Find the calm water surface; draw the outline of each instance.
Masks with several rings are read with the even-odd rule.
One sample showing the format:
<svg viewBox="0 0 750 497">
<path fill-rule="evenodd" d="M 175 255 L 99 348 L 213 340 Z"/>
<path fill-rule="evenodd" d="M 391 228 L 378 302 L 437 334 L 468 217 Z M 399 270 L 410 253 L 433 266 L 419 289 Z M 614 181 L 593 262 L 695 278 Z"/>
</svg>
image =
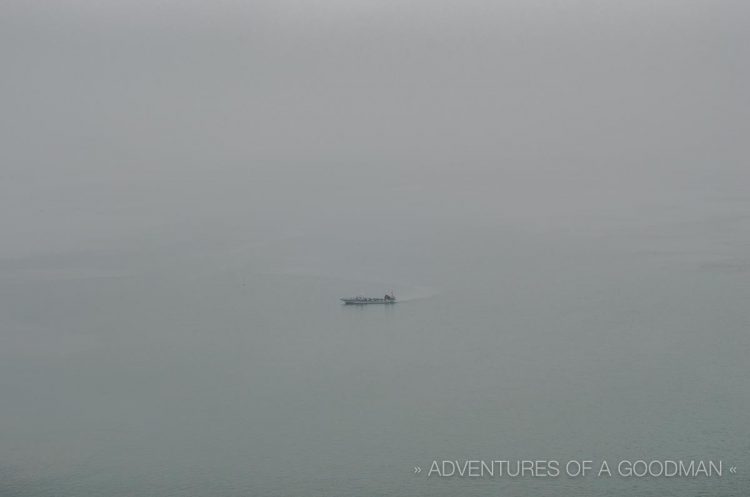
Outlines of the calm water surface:
<svg viewBox="0 0 750 497">
<path fill-rule="evenodd" d="M 599 196 L 564 201 L 535 212 L 513 195 L 512 187 L 459 188 L 447 206 L 445 184 L 363 176 L 366 190 L 389 195 L 385 205 L 356 203 L 357 191 L 337 188 L 353 178 L 338 170 L 340 180 L 311 180 L 322 195 L 299 207 L 285 172 L 267 172 L 263 186 L 240 175 L 255 196 L 249 209 L 224 212 L 209 229 L 197 225 L 85 250 L 64 249 L 6 256 L 0 263 L 0 495 L 14 497 L 105 495 L 110 496 L 353 496 L 462 495 L 639 496 L 746 495 L 750 489 L 747 415 L 750 405 L 749 200 L 725 190 L 696 189 L 628 201 L 628 194 L 602 204 Z M 739 468 L 739 474 L 719 479 L 439 479 L 411 473 L 415 464 L 427 469 L 432 459 L 720 459 Z M 396 306 L 341 306 L 338 297 L 360 293 L 379 295 L 392 288 L 401 300 Z"/>
</svg>

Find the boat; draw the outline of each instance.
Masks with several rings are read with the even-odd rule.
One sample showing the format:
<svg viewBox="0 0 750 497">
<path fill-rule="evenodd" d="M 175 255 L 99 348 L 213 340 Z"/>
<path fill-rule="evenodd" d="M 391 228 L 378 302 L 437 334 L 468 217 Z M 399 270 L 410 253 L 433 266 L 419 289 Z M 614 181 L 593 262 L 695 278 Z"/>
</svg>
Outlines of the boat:
<svg viewBox="0 0 750 497">
<path fill-rule="evenodd" d="M 345 298 L 339 299 L 346 305 L 358 305 L 381 304 L 393 304 L 397 302 L 392 290 L 390 294 L 385 294 L 384 297 L 368 297 L 360 295 L 355 297 Z"/>
</svg>

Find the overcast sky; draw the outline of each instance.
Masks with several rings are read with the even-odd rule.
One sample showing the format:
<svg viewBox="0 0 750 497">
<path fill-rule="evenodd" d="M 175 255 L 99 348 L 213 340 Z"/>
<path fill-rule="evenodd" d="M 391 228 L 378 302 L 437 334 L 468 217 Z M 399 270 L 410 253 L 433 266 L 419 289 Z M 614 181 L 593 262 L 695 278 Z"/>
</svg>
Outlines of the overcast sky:
<svg viewBox="0 0 750 497">
<path fill-rule="evenodd" d="M 246 203 L 258 209 L 252 199 L 263 172 L 305 178 L 376 167 L 409 185 L 420 179 L 480 192 L 488 180 L 528 186 L 520 179 L 529 175 L 563 181 L 568 198 L 591 189 L 628 185 L 628 197 L 662 183 L 695 189 L 704 184 L 740 193 L 748 177 L 750 7 L 743 1 L 501 1 L 287 0 L 223 1 L 5 0 L 0 7 L 0 179 L 0 225 L 4 242 L 0 256 L 115 245 L 133 236 L 174 228 L 184 218 L 213 220 Z M 305 187 L 289 186 L 297 197 Z"/>
</svg>

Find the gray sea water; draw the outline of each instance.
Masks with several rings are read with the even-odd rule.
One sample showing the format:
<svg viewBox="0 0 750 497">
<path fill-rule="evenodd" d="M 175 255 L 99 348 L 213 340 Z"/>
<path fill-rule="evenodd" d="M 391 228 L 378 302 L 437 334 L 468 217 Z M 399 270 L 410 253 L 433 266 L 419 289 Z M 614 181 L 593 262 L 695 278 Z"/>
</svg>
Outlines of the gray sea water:
<svg viewBox="0 0 750 497">
<path fill-rule="evenodd" d="M 228 209 L 213 222 L 171 234 L 158 230 L 140 242 L 116 240 L 113 247 L 4 257 L 0 269 L 0 495 L 11 497 L 70 496 L 245 496 L 460 495 L 639 496 L 746 495 L 750 488 L 747 416 L 750 403 L 749 279 L 750 199 L 734 187 L 659 186 L 658 195 L 631 197 L 637 189 L 572 195 L 563 173 L 513 180 L 508 183 L 461 189 L 461 175 L 409 180 L 367 168 L 328 167 L 328 175 L 306 174 L 303 167 L 275 165 L 260 177 L 241 168 L 222 170 Z M 722 478 L 440 478 L 426 474 L 432 460 L 495 459 L 617 460 L 658 459 L 724 460 Z M 338 297 L 360 293 L 379 295 L 392 288 L 401 302 L 392 306 L 342 306 Z M 532 192 L 531 184 L 547 189 L 547 208 L 536 212 L 512 191 Z M 185 182 L 182 187 L 200 192 L 207 186 Z"/>
</svg>

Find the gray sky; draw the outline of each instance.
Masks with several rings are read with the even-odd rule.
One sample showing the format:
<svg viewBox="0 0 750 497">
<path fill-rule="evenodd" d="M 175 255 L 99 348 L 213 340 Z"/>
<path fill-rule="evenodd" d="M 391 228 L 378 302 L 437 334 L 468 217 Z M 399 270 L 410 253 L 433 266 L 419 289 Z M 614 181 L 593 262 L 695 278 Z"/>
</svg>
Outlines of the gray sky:
<svg viewBox="0 0 750 497">
<path fill-rule="evenodd" d="M 609 208 L 610 203 L 686 190 L 741 195 L 748 179 L 748 19 L 750 8 L 742 1 L 426 1 L 302 0 L 218 1 L 5 1 L 0 8 L 0 109 L 0 223 L 3 239 L 0 256 L 117 247 L 149 236 L 188 237 L 193 227 L 232 218 L 258 220 L 270 216 L 281 225 L 310 207 L 324 217 L 339 202 L 353 202 L 345 196 L 314 200 L 329 177 L 328 189 L 351 189 L 362 202 L 377 203 L 400 185 L 416 193 L 427 187 L 437 207 L 455 200 L 457 206 L 473 202 L 476 209 L 517 210 L 537 215 Z M 375 180 L 370 168 L 392 175 L 390 180 Z"/>
</svg>

